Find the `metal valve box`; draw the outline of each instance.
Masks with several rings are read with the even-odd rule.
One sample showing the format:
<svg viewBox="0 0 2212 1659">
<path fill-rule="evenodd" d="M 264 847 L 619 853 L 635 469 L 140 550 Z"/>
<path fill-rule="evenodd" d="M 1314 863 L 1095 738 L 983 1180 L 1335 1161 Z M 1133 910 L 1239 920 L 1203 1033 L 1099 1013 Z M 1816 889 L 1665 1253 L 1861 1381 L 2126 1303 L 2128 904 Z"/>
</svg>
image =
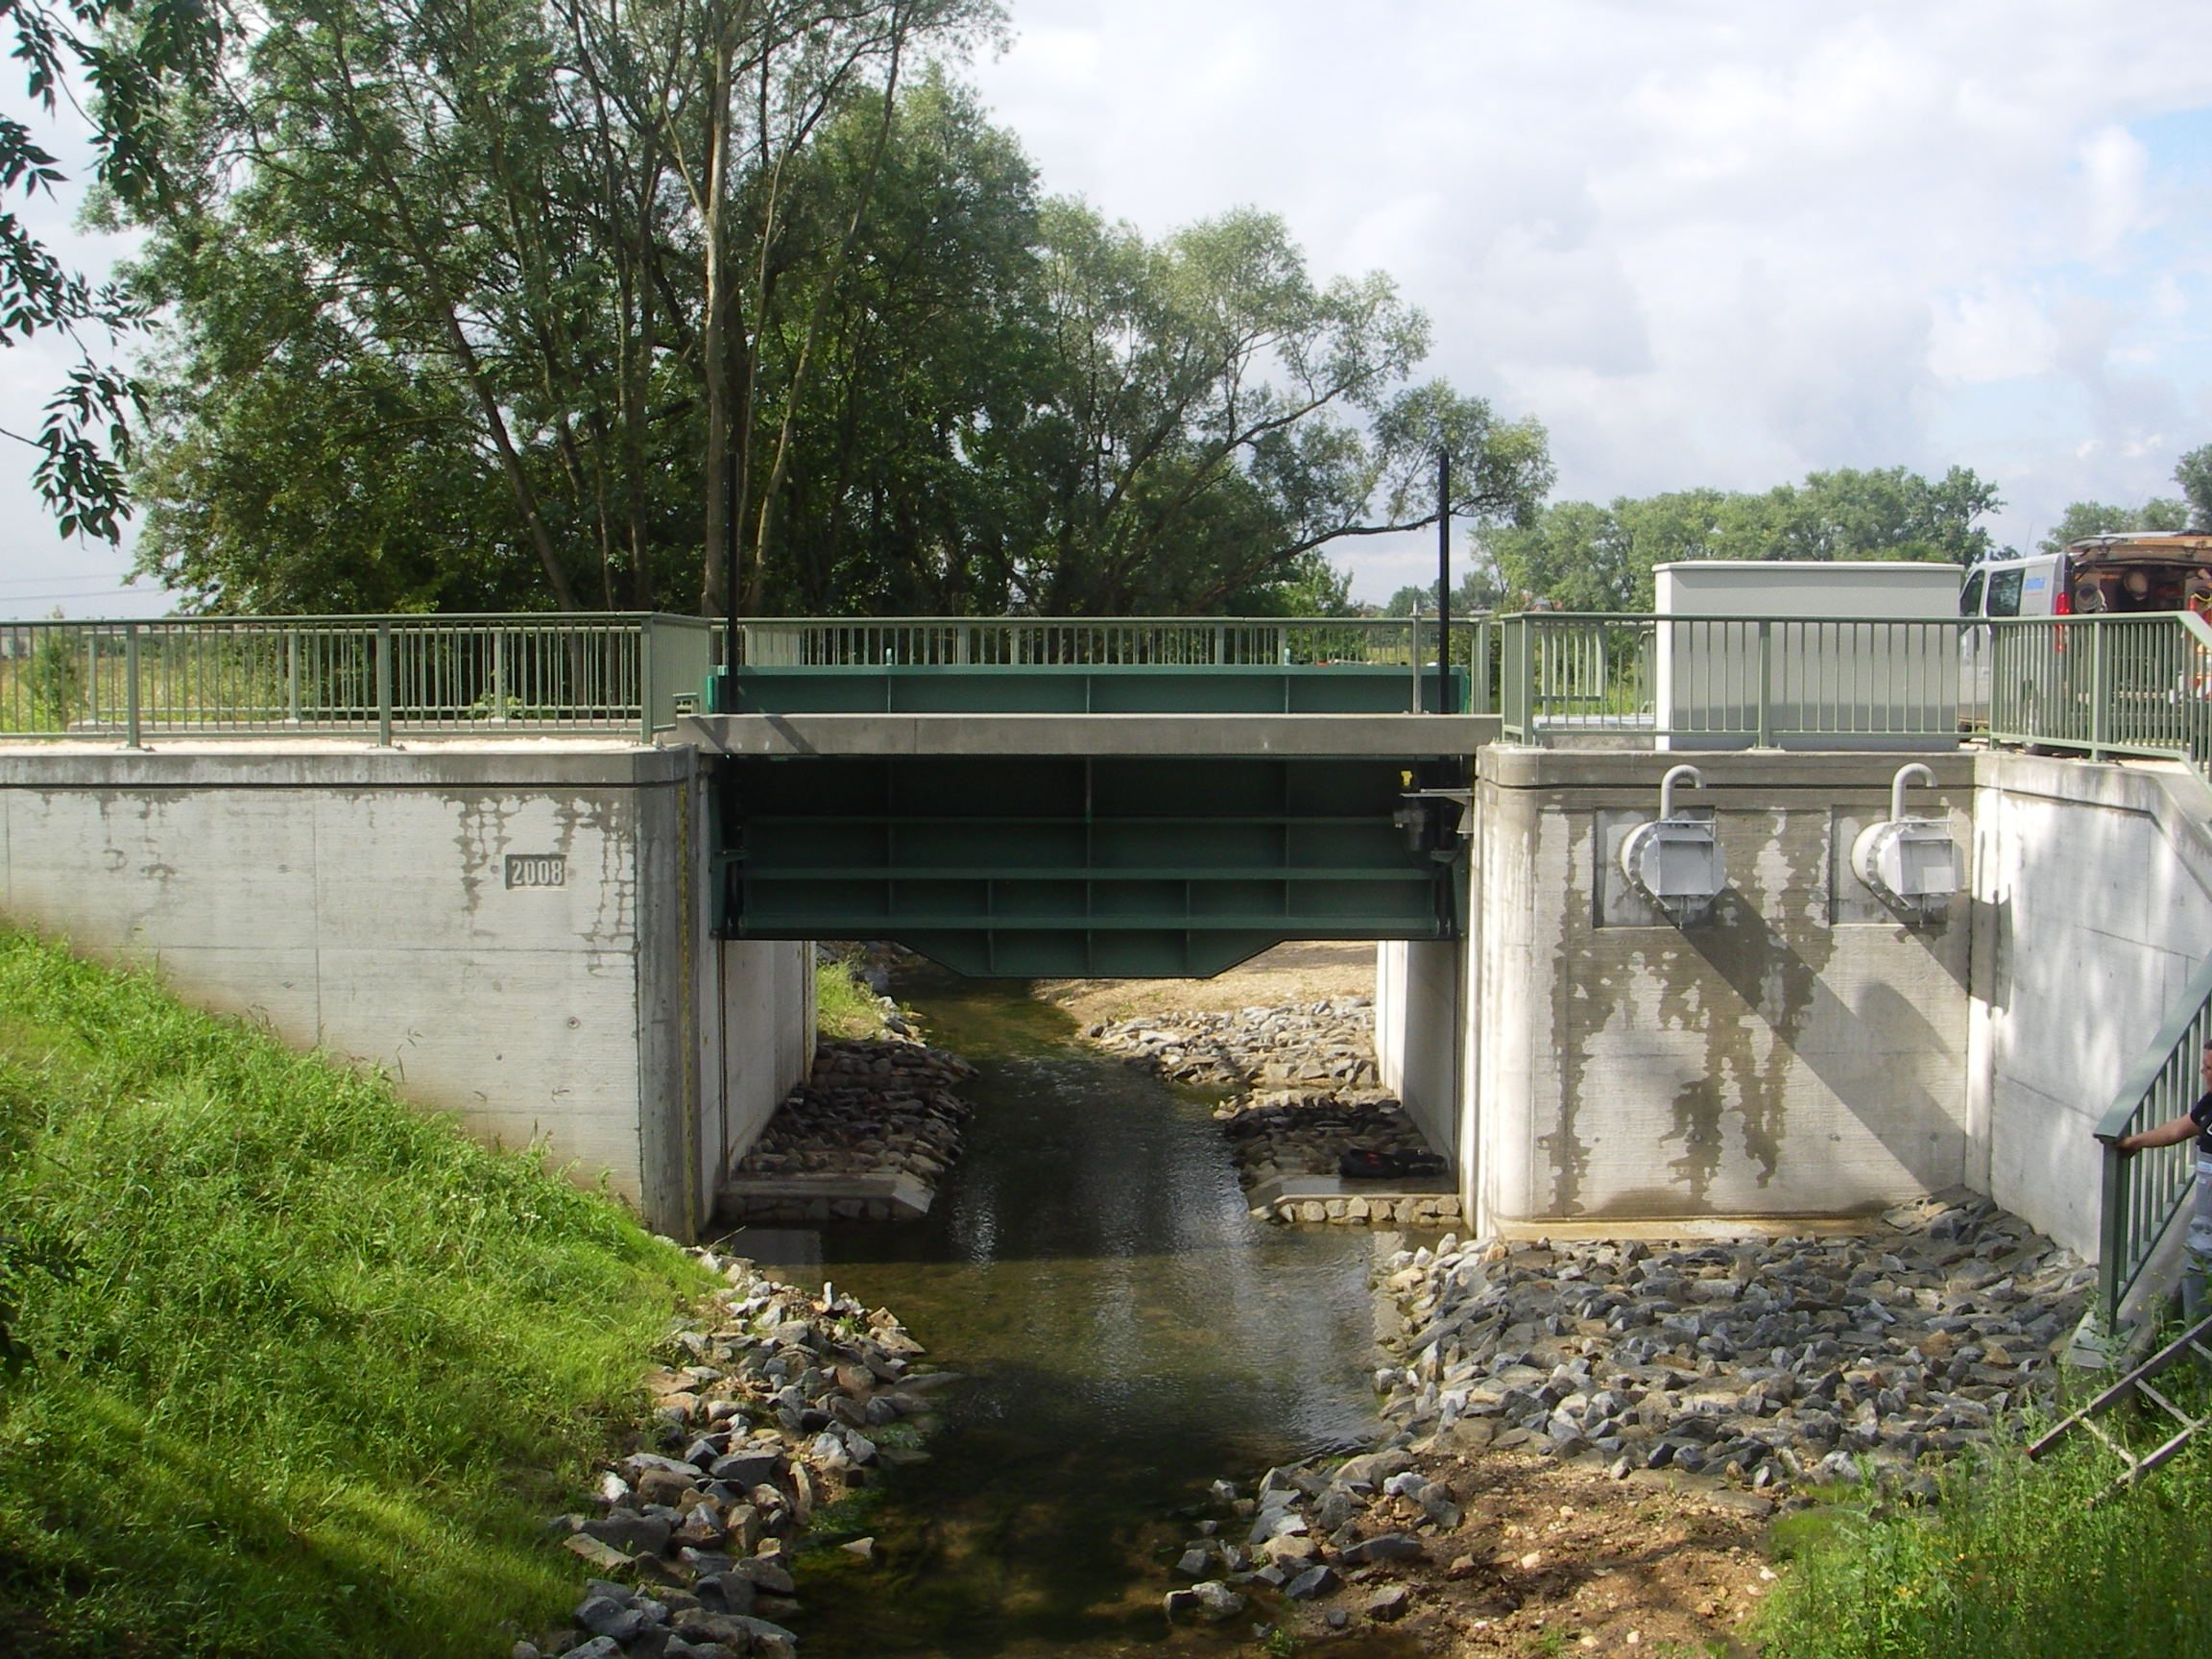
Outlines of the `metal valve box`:
<svg viewBox="0 0 2212 1659">
<path fill-rule="evenodd" d="M 1913 818 L 1893 818 L 1870 825 L 1854 839 L 1852 868 L 1861 880 L 1880 893 L 1916 906 L 1947 899 L 1959 889 L 1959 850 L 1945 822 Z"/>
<path fill-rule="evenodd" d="M 1629 832 L 1621 849 L 1621 868 L 1631 882 L 1663 904 L 1671 907 L 1700 906 L 1721 892 L 1725 874 L 1713 822 L 1699 820 L 1665 818 L 1642 824 Z"/>
</svg>

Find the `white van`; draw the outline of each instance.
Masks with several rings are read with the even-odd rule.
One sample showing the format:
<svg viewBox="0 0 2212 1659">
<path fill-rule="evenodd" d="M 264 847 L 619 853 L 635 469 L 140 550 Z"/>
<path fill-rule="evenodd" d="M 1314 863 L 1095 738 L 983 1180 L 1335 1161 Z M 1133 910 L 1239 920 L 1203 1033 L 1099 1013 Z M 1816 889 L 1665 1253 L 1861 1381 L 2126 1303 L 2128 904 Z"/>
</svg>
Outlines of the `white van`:
<svg viewBox="0 0 2212 1659">
<path fill-rule="evenodd" d="M 2212 534 L 2128 532 L 2087 538 L 2072 542 L 2062 552 L 1987 559 L 1970 568 L 1960 590 L 1960 613 L 1971 622 L 2001 618 L 2171 611 L 2212 606 Z M 1989 629 L 1968 626 L 1960 638 L 1960 713 L 1963 724 L 1985 725 L 1989 707 Z"/>
</svg>

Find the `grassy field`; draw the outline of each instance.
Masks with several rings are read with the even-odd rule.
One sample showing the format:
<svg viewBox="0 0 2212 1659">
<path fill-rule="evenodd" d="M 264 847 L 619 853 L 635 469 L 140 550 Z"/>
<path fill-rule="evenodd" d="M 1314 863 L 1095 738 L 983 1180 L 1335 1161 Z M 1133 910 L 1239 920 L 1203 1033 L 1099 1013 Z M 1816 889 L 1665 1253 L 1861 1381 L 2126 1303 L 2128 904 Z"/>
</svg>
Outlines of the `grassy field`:
<svg viewBox="0 0 2212 1659">
<path fill-rule="evenodd" d="M 578 1190 L 524 1154 L 491 1152 L 397 1101 L 383 1083 L 298 1055 L 249 1027 L 183 1011 L 150 976 L 108 973 L 20 933 L 0 930 L 0 1651 L 64 1653 L 477 1656 L 503 1653 L 516 1632 L 565 1618 L 583 1573 L 542 1531 L 614 1430 L 639 1412 L 643 1358 L 706 1277 L 673 1249 L 648 1238 L 615 1202 Z"/>
<path fill-rule="evenodd" d="M 1799 1516 L 1777 1526 L 1777 1542 L 1795 1557 L 1764 1625 L 1771 1659 L 2178 1659 L 2212 1651 L 2212 1448 L 2195 1447 L 2136 1489 L 2093 1503 L 2118 1473 L 2117 1460 L 2078 1434 L 2046 1462 L 2031 1464 L 2015 1451 L 2001 1451 L 1947 1476 L 1941 1503 L 1928 1508 Z M 2196 1377 L 2176 1389 L 2203 1409 L 2207 1380 Z M 2144 1447 L 2153 1442 L 2157 1428 L 2146 1418 L 2130 1436 Z"/>
</svg>

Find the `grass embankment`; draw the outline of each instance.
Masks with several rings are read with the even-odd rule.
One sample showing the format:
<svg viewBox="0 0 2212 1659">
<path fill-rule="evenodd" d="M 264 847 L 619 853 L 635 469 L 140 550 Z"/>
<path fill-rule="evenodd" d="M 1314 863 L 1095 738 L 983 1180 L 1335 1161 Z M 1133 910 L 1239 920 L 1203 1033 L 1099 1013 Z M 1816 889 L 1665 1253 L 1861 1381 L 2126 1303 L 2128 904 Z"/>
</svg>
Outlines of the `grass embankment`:
<svg viewBox="0 0 2212 1659">
<path fill-rule="evenodd" d="M 1924 1510 L 1800 1517 L 1778 1527 L 1777 1543 L 1796 1557 L 1763 1625 L 1773 1659 L 2165 1659 L 2212 1653 L 2212 1448 L 2195 1447 L 2135 1490 L 2091 1503 L 2119 1472 L 2118 1461 L 2079 1433 L 2046 1462 L 2031 1464 L 2015 1450 L 2001 1450 L 1946 1477 L 1941 1503 Z M 2171 1373 L 2160 1383 L 2204 1407 L 2206 1382 Z M 2147 1448 L 2169 1419 L 2144 1419 L 2131 1437 Z"/>
<path fill-rule="evenodd" d="M 181 1009 L 150 976 L 108 972 L 20 933 L 0 929 L 0 1650 L 167 1654 L 479 1656 L 504 1651 L 501 1623 L 557 1623 L 574 1602 L 580 1568 L 541 1531 L 614 1426 L 638 1412 L 643 1358 L 705 1276 L 606 1198 L 578 1190 L 525 1154 L 492 1152 L 397 1101 L 383 1082 L 297 1055 L 260 1032 Z"/>
</svg>

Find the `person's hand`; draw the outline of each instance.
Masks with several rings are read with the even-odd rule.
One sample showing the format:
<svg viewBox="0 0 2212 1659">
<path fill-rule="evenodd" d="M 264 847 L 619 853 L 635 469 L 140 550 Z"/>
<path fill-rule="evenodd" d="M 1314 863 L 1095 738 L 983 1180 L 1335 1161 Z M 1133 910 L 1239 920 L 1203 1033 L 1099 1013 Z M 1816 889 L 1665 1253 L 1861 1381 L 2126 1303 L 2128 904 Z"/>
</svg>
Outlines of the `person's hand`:
<svg viewBox="0 0 2212 1659">
<path fill-rule="evenodd" d="M 2124 1157 L 2132 1156 L 2137 1149 L 2125 1143 L 2125 1136 L 2097 1133 L 2093 1136 L 2100 1143 L 2118 1151 Z"/>
</svg>

